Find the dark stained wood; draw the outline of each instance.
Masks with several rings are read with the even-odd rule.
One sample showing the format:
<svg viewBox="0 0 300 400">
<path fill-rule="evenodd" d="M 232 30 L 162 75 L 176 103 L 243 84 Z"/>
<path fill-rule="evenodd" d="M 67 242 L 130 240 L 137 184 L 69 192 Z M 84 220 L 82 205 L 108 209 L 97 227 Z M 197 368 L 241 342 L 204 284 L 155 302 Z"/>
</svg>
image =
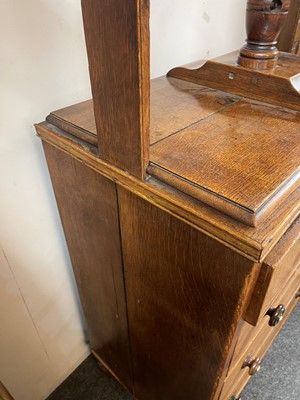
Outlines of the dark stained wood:
<svg viewBox="0 0 300 400">
<path fill-rule="evenodd" d="M 300 111 L 300 80 L 299 76 L 300 68 L 299 60 L 298 56 L 285 53 L 280 53 L 277 67 L 270 70 L 254 70 L 237 65 L 238 52 L 234 52 L 200 64 L 199 68 L 193 69 L 185 68 L 181 67 L 172 69 L 167 75 L 234 94 L 278 105 Z"/>
<path fill-rule="evenodd" d="M 73 157 L 79 160 L 102 175 L 112 180 L 174 216 L 197 229 L 202 231 L 248 258 L 257 261 L 263 260 L 297 217 L 300 211 L 299 197 L 300 193 L 300 188 L 296 189 L 286 201 L 274 211 L 272 217 L 264 221 L 257 229 L 238 222 L 171 187 L 153 178 L 149 179 L 145 182 L 140 181 L 89 153 L 80 145 L 63 136 L 63 131 L 47 123 L 36 124 L 37 133 L 43 140 L 62 150 Z"/>
<path fill-rule="evenodd" d="M 44 142 L 44 148 L 59 210 L 72 262 L 80 296 L 88 326 L 90 345 L 104 362 L 110 365 L 111 369 L 129 390 L 132 390 L 132 382 L 125 297 L 118 216 L 116 185 L 91 169 L 48 144 Z"/>
<path fill-rule="evenodd" d="M 238 61 L 240 65 L 247 68 L 260 69 L 269 69 L 274 68 L 277 64 L 279 51 L 276 46 L 278 38 L 290 6 L 290 0 L 248 0 L 247 3 L 246 19 L 247 39 L 247 44 L 241 49 Z"/>
<path fill-rule="evenodd" d="M 221 91 L 198 85 L 178 79 L 162 77 L 151 81 L 151 99 L 150 140 L 151 145 L 165 138 L 190 126 L 201 120 L 206 118 L 234 103 L 239 101 L 239 97 Z"/>
<path fill-rule="evenodd" d="M 99 150 L 101 158 L 139 178 L 143 178 L 148 161 L 149 137 L 149 43 L 149 0 L 112 0 L 108 1 L 88 0 L 82 0 L 82 8 L 88 56 L 97 130 L 99 143 Z"/>
<path fill-rule="evenodd" d="M 172 186 L 241 221 L 253 226 L 257 226 L 270 215 L 299 184 L 300 180 L 300 113 L 291 112 L 272 106 L 247 100 L 240 100 L 229 105 L 176 134 L 169 137 L 153 145 L 150 152 L 150 165 L 148 173 Z"/>
<path fill-rule="evenodd" d="M 264 104 L 257 103 L 218 91 L 175 79 L 161 78 L 152 82 L 151 140 L 151 160 L 153 164 L 147 169 L 150 174 L 192 196 L 252 226 L 258 226 L 295 188 L 299 182 L 299 136 L 298 132 L 299 114 Z M 73 130 L 77 122 L 78 130 L 87 131 L 87 121 L 91 115 L 91 102 L 86 102 L 75 106 L 52 113 L 58 119 L 52 123 L 64 127 L 70 125 Z M 81 119 L 72 116 L 77 115 L 76 110 Z M 236 124 L 236 115 L 240 116 Z"/>
<path fill-rule="evenodd" d="M 240 394 L 240 392 L 250 378 L 249 372 L 249 368 L 243 368 L 244 361 L 249 354 L 254 358 L 259 358 L 262 360 L 267 351 L 286 321 L 289 316 L 299 301 L 296 297 L 296 294 L 299 287 L 300 273 L 300 266 L 291 277 L 288 283 L 283 289 L 282 293 L 274 300 L 276 304 L 284 303 L 286 306 L 286 312 L 281 322 L 275 327 L 270 327 L 268 324 L 268 317 L 266 316 L 257 327 L 252 327 L 251 336 L 247 337 L 246 344 L 241 333 L 238 340 L 244 342 L 244 346 L 237 345 L 234 353 L 232 365 L 224 382 L 224 386 L 219 400 L 228 400 L 233 393 Z M 261 365 L 263 369 L 264 367 L 263 361 Z M 273 391 L 271 388 L 270 395 Z"/>
<path fill-rule="evenodd" d="M 146 400 L 184 400 L 213 399 L 217 398 L 219 383 L 222 375 L 233 333 L 253 288 L 260 266 L 246 259 L 210 238 L 155 207 L 126 190 L 118 187 L 126 289 L 136 398 Z"/>
<path fill-rule="evenodd" d="M 297 51 L 300 39 L 299 35 L 300 33 L 299 19 L 300 17 L 300 0 L 292 0 L 290 8 L 289 13 L 283 26 L 281 34 L 278 41 L 278 46 L 279 50 L 287 52 L 293 52 L 297 53 Z"/>
</svg>

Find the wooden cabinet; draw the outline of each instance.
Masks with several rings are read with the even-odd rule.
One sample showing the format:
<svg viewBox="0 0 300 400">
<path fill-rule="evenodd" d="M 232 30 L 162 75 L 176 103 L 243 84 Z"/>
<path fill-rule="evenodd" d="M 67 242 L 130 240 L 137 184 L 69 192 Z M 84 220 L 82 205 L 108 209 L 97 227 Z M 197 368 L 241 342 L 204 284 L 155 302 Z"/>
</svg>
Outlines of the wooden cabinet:
<svg viewBox="0 0 300 400">
<path fill-rule="evenodd" d="M 299 149 L 300 96 L 288 86 L 298 72 L 295 56 L 280 55 L 277 73 L 236 66 L 238 52 L 208 63 L 198 70 L 175 69 L 167 76 L 149 82 L 148 35 L 149 3 L 143 0 L 106 2 L 89 0 L 82 1 L 94 99 L 53 112 L 36 129 L 42 141 L 88 326 L 91 349 L 102 365 L 138 400 L 226 400 L 239 396 L 248 379 L 263 366 L 263 356 L 298 301 L 300 288 Z M 109 35 L 113 21 L 121 23 L 113 38 Z M 258 90 L 259 82 L 270 88 L 266 96 Z M 118 66 L 126 54 L 128 62 L 123 69 Z M 287 91 L 287 98 L 282 93 L 281 88 Z"/>
<path fill-rule="evenodd" d="M 288 16 L 286 20 L 280 36 L 278 42 L 278 46 L 281 51 L 290 52 L 294 54 L 300 55 L 300 0 L 292 0 L 291 5 Z"/>
</svg>

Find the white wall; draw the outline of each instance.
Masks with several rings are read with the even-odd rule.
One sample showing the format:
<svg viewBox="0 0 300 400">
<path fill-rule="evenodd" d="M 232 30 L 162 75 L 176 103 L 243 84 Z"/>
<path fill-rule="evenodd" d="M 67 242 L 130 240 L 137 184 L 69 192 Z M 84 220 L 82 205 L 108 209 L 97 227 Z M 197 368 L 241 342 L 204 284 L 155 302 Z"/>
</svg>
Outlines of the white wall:
<svg viewBox="0 0 300 400">
<path fill-rule="evenodd" d="M 90 91 L 79 0 L 0 0 L 0 168 L 1 174 L 0 187 L 0 378 L 17 400 L 29 400 L 44 399 L 88 354 L 84 333 L 84 326 L 70 263 L 40 142 L 35 136 L 33 123 L 43 120 L 49 111 L 90 98 Z M 217 55 L 240 47 L 244 38 L 244 12 L 246 0 L 229 0 L 225 2 L 218 0 L 152 0 L 151 20 L 152 48 L 152 76 L 162 75 L 171 67 L 198 59 Z"/>
</svg>

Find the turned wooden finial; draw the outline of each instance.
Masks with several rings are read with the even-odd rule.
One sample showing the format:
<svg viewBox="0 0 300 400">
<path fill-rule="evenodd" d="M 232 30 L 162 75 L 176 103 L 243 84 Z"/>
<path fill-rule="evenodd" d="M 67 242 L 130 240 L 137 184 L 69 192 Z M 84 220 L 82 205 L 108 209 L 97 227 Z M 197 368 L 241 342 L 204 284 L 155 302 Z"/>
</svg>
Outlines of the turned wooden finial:
<svg viewBox="0 0 300 400">
<path fill-rule="evenodd" d="M 278 50 L 276 46 L 278 37 L 289 9 L 291 0 L 248 0 L 247 5 L 246 23 L 247 35 L 247 42 L 241 50 L 238 62 L 241 66 L 254 69 L 270 69 L 276 66 L 278 58 Z"/>
</svg>

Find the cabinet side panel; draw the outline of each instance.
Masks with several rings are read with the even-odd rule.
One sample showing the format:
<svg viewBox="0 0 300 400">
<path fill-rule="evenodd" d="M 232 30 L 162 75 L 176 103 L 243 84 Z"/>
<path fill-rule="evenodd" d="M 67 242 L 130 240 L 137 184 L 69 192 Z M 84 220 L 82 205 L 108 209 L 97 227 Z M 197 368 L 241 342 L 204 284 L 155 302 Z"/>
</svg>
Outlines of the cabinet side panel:
<svg viewBox="0 0 300 400">
<path fill-rule="evenodd" d="M 127 319 L 122 262 L 119 227 L 117 195 L 115 184 L 66 154 L 46 143 L 43 143 L 52 182 L 68 246 L 82 304 L 87 322 L 90 342 L 92 348 L 126 387 L 132 391 L 132 383 Z"/>
<path fill-rule="evenodd" d="M 235 329 L 250 296 L 260 267 L 205 235 L 134 195 L 122 188 L 118 188 L 123 255 L 133 364 L 134 381 L 136 398 L 146 400 L 206 400 L 218 398 L 219 391 L 229 357 Z"/>
</svg>

